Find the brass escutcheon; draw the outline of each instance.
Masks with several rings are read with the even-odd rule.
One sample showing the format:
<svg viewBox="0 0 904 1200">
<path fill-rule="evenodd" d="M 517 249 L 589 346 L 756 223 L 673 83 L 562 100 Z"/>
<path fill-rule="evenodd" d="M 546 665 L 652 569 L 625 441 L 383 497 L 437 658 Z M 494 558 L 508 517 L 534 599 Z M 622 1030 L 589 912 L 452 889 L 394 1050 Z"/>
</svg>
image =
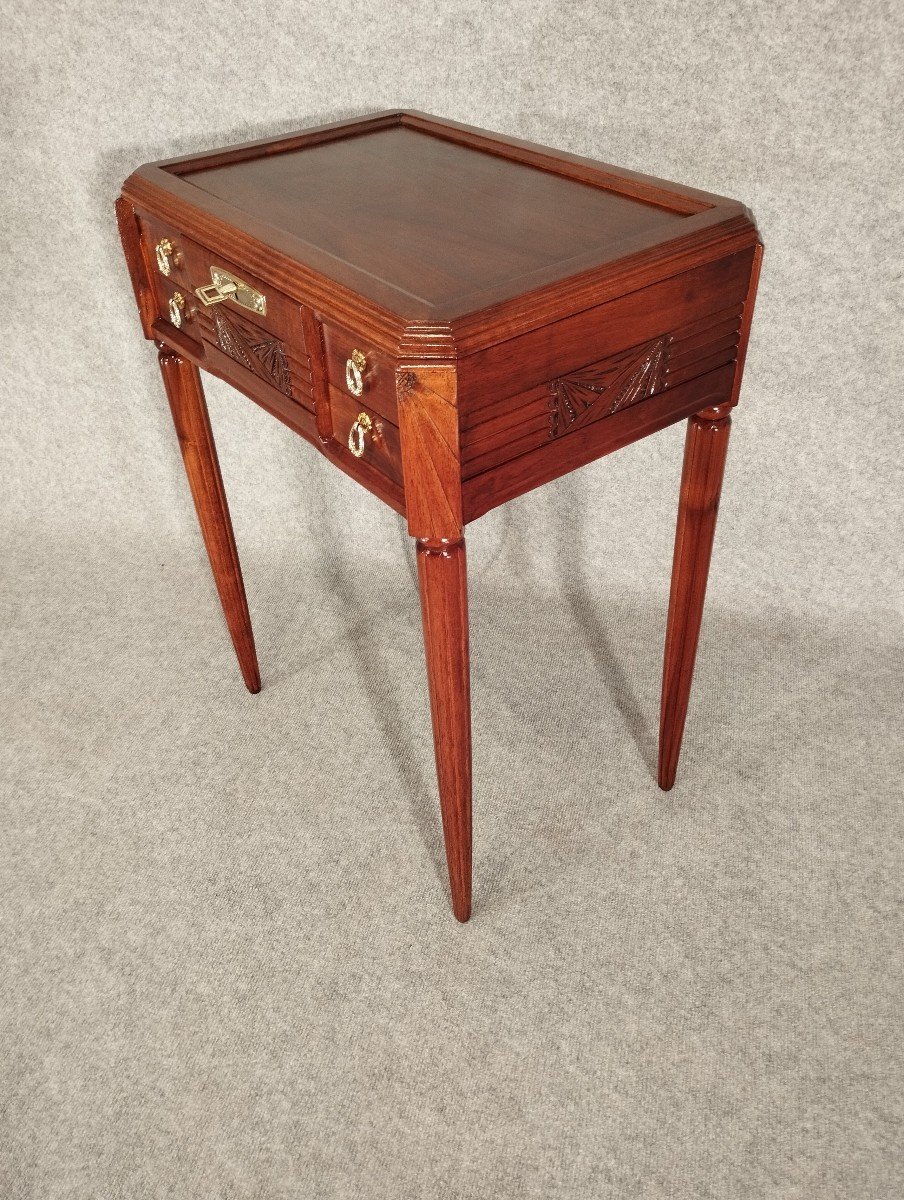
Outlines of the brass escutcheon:
<svg viewBox="0 0 904 1200">
<path fill-rule="evenodd" d="M 348 448 L 355 457 L 359 458 L 363 456 L 365 448 L 365 440 L 367 436 L 373 429 L 373 423 L 369 415 L 365 412 L 360 412 L 351 427 L 348 439 Z"/>
</svg>

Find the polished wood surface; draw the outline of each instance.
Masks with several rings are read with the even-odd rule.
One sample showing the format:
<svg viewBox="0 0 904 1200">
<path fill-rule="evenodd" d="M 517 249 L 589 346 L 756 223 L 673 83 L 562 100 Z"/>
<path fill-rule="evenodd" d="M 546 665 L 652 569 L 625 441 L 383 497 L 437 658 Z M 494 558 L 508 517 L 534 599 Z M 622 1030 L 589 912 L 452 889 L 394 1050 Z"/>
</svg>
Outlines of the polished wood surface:
<svg viewBox="0 0 904 1200">
<path fill-rule="evenodd" d="M 471 717 L 467 594 L 455 371 L 446 366 L 401 366 L 396 374 L 409 531 L 416 539 L 418 571 L 437 775 L 453 907 L 457 919 L 467 921 L 471 910 Z"/>
<path fill-rule="evenodd" d="M 531 329 L 753 245 L 757 235 L 748 211 L 736 201 L 418 113 L 390 112 L 237 148 L 142 166 L 123 184 L 123 193 L 136 209 L 163 217 L 187 237 L 219 250 L 289 295 L 330 313 L 330 319 L 369 338 L 391 354 L 447 358 L 469 354 Z M 523 192 L 507 183 L 511 163 L 528 168 L 527 205 L 533 211 L 539 202 L 531 198 L 552 176 L 568 182 L 570 198 L 542 205 L 551 230 L 571 228 L 588 194 L 607 207 L 616 198 L 624 211 L 637 214 L 637 225 L 628 236 L 601 237 L 593 247 L 575 255 L 570 233 L 557 250 L 549 244 L 546 264 L 521 274 L 507 272 L 503 282 L 473 290 L 451 289 L 436 300 L 406 291 L 391 274 L 392 255 L 384 276 L 379 271 L 387 256 L 381 237 L 386 199 L 351 180 L 344 185 L 348 195 L 332 193 L 323 201 L 330 212 L 354 205 L 359 220 L 345 227 L 342 253 L 326 238 L 310 240 L 303 231 L 329 221 L 312 202 L 298 206 L 306 224 L 293 231 L 283 228 L 284 201 L 277 205 L 269 180 L 270 162 L 298 152 L 318 151 L 343 160 L 349 144 L 372 133 L 391 130 L 420 134 L 461 149 L 461 169 L 467 177 L 489 168 L 510 200 L 509 225 L 520 239 L 511 250 L 525 256 L 535 223 L 518 218 Z M 395 226 L 398 252 L 412 265 L 420 260 L 429 276 L 433 241 L 445 237 L 440 220 L 448 209 L 436 209 L 433 221 L 408 206 L 409 189 L 433 193 L 450 190 L 442 172 L 416 181 L 404 162 L 394 173 L 393 206 L 409 215 Z M 202 172 L 228 167 L 246 175 L 241 198 L 213 194 L 192 182 Z M 480 254 L 477 241 L 451 247 L 450 258 Z M 253 207 L 248 207 L 248 172 L 260 178 Z M 462 205 L 459 221 L 474 220 Z M 476 263 L 466 269 L 473 275 L 482 269 Z M 229 195 L 222 179 L 217 190 Z"/>
<path fill-rule="evenodd" d="M 659 787 L 668 791 L 674 784 L 685 724 L 698 643 L 731 424 L 729 403 L 702 410 L 688 422 L 679 506 L 664 657 L 658 771 Z"/>
<path fill-rule="evenodd" d="M 396 360 L 381 353 L 370 342 L 354 332 L 324 322 L 322 326 L 325 366 L 331 384 L 340 391 L 346 388 L 346 363 L 356 349 L 365 355 L 366 363 L 364 374 L 365 400 L 368 406 L 395 425 L 399 423 L 395 376 Z"/>
<path fill-rule="evenodd" d="M 762 245 L 756 247 L 739 326 L 738 345 L 727 399 L 694 415 L 688 422 L 679 501 L 663 668 L 657 781 L 663 790 L 671 790 L 675 781 L 691 691 L 731 425 L 730 411 L 737 405 L 750 332 L 762 260 Z"/>
<path fill-rule="evenodd" d="M 181 174 L 190 185 L 265 219 L 271 227 L 307 244 L 368 281 L 360 285 L 378 302 L 388 289 L 437 311 L 490 291 L 495 298 L 524 291 L 526 281 L 549 281 L 598 262 L 615 244 L 651 231 L 661 238 L 671 236 L 687 214 L 493 155 L 474 153 L 470 147 L 401 124 L 271 156 Z"/>
<path fill-rule="evenodd" d="M 718 403 L 730 389 L 735 369 L 732 364 L 687 383 L 667 394 L 659 394 L 636 406 L 612 414 L 607 420 L 589 424 L 581 436 L 551 443 L 517 457 L 486 473 L 468 481 L 464 489 L 464 512 L 466 521 L 471 522 L 503 503 L 672 424 L 708 404 Z"/>
<path fill-rule="evenodd" d="M 165 346 L 159 350 L 159 364 L 198 518 L 226 621 L 246 686 L 252 694 L 260 691 L 261 683 L 252 629 L 234 535 L 199 373 L 196 367 Z"/>
<path fill-rule="evenodd" d="M 417 542 L 417 558 L 436 765 L 453 911 L 459 921 L 468 921 L 471 912 L 472 788 L 471 717 L 465 541 L 421 538 Z"/>
<path fill-rule="evenodd" d="M 142 166 L 124 183 L 117 219 L 144 334 L 163 347 L 161 363 L 204 535 L 246 683 L 257 686 L 257 668 L 237 557 L 197 369 L 225 379 L 404 517 L 415 541 L 441 809 L 455 915 L 467 920 L 471 904 L 471 745 L 465 526 L 505 502 L 678 421 L 691 419 L 679 515 L 664 678 L 660 783 L 674 782 L 700 626 L 731 407 L 737 403 L 761 256 L 758 233 L 749 212 L 737 201 L 411 111 L 382 113 L 282 137 Z M 209 309 L 195 295 L 217 269 L 232 271 L 267 300 L 253 312 L 230 297 Z M 154 249 L 165 239 L 172 251 L 161 270 Z"/>
</svg>

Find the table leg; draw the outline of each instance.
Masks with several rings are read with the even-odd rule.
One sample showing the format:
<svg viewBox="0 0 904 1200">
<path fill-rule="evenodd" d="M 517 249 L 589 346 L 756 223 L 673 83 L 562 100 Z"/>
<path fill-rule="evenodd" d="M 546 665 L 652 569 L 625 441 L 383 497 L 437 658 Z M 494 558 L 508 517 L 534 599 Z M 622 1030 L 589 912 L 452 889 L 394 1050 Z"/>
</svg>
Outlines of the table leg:
<svg viewBox="0 0 904 1200">
<path fill-rule="evenodd" d="M 159 350 L 159 362 L 196 510 L 227 624 L 246 686 L 253 693 L 259 692 L 261 685 L 253 634 L 233 531 L 199 372 L 193 364 L 165 346 Z"/>
<path fill-rule="evenodd" d="M 677 525 L 663 671 L 658 776 L 659 787 L 668 791 L 674 784 L 687 711 L 698 642 L 731 422 L 729 413 L 733 404 L 729 403 L 702 410 L 688 421 Z"/>
<path fill-rule="evenodd" d="M 436 763 L 445 843 L 454 914 L 459 921 L 468 921 L 471 910 L 471 813 L 472 791 L 471 729 L 466 558 L 464 540 L 418 538 L 416 542 L 419 580 Z"/>
</svg>

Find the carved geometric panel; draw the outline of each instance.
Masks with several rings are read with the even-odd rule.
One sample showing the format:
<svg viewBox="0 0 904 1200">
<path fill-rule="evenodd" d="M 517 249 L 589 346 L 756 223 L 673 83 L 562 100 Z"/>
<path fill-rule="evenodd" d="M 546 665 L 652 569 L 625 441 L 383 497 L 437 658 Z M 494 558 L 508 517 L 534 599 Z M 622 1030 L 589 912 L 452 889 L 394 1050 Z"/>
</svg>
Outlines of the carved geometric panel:
<svg viewBox="0 0 904 1200">
<path fill-rule="evenodd" d="M 218 309 L 214 315 L 214 323 L 219 344 L 227 354 L 256 375 L 276 387 L 286 395 L 291 397 L 292 393 L 289 368 L 283 344 L 275 338 L 264 338 L 249 326 L 242 326 L 230 315 Z"/>
<path fill-rule="evenodd" d="M 667 372 L 669 336 L 662 336 L 640 347 L 634 347 L 600 363 L 552 381 L 551 415 L 549 437 L 554 438 L 601 417 L 611 415 L 652 395 L 664 387 Z"/>
</svg>

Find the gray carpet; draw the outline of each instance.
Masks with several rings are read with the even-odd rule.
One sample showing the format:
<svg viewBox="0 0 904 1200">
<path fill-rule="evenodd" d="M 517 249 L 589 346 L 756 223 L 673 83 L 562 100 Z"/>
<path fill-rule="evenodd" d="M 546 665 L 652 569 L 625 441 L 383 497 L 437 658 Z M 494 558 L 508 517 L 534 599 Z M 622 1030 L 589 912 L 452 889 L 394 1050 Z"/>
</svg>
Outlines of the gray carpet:
<svg viewBox="0 0 904 1200">
<path fill-rule="evenodd" d="M 901 697 L 904 680 L 904 447 L 900 404 L 901 253 L 899 9 L 813 0 L 796 6 L 510 4 L 498 21 L 480 4 L 270 4 L 265 17 L 223 0 L 123 15 L 121 4 L 15 6 L 5 2 L 0 250 L 16 286 L 2 288 L 0 764 L 0 1199 L 9 1200 L 535 1199 L 891 1200 L 904 1194 L 904 825 Z M 203 556 L 152 351 L 141 342 L 111 215 L 117 184 L 137 162 L 401 102 L 744 198 L 756 212 L 768 249 L 744 392 L 735 424 L 709 603 L 679 781 L 667 796 L 654 783 L 659 676 L 682 433 L 671 429 L 488 516 L 469 530 L 476 750 L 474 919 L 461 928 L 448 911 L 412 559 L 402 522 L 280 426 L 218 383 L 209 394 L 245 572 L 265 686 L 257 698 L 243 690 Z"/>
<path fill-rule="evenodd" d="M 258 698 L 244 692 L 196 540 L 121 544 L 118 563 L 59 545 L 37 547 L 19 564 L 25 584 L 6 646 L 8 811 L 3 815 L 2 935 L 3 1192 L 4 1196 L 428 1196 L 894 1196 L 902 1193 L 902 753 L 899 724 L 902 645 L 865 618 L 802 623 L 774 608 L 746 617 L 714 603 L 709 613 L 679 784 L 666 796 L 654 786 L 655 721 L 664 602 L 579 578 L 552 592 L 526 581 L 513 592 L 505 571 L 472 560 L 476 785 L 475 918 L 460 928 L 448 912 L 411 567 L 400 549 L 392 569 L 378 569 L 354 543 L 301 561 L 278 536 L 244 554 L 265 682 Z M 395 518 L 362 501 L 387 541 L 399 545 Z"/>
</svg>

